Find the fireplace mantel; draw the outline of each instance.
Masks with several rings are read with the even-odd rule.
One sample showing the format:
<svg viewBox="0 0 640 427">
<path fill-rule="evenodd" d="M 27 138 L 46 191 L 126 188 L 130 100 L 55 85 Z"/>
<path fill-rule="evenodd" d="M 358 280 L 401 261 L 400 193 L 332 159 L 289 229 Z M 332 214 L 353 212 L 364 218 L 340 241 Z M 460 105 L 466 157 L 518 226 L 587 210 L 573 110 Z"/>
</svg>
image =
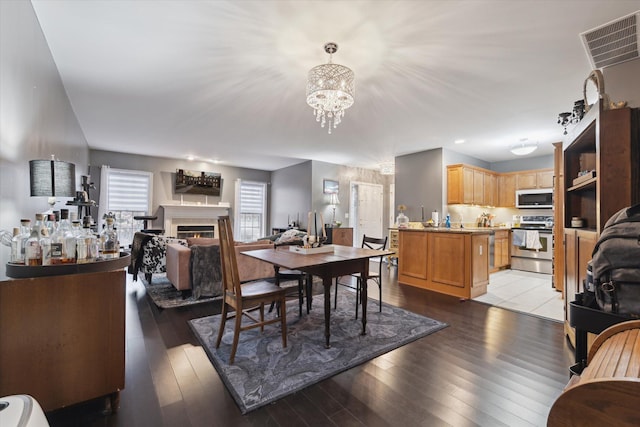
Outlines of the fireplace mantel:
<svg viewBox="0 0 640 427">
<path fill-rule="evenodd" d="M 230 206 L 226 205 L 182 204 L 165 204 L 161 206 L 164 212 L 164 225 L 165 233 L 170 236 L 177 236 L 177 226 L 186 224 L 193 225 L 215 225 L 215 235 L 218 236 L 217 223 L 218 216 L 228 215 Z"/>
</svg>

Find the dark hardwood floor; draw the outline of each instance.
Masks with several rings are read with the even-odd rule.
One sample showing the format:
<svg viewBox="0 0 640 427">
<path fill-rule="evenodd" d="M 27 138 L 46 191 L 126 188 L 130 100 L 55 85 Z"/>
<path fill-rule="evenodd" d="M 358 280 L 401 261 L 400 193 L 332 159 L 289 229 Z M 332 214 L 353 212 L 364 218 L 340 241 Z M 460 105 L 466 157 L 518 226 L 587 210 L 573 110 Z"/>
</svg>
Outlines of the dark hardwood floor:
<svg viewBox="0 0 640 427">
<path fill-rule="evenodd" d="M 540 318 L 397 284 L 396 269 L 392 267 L 383 281 L 383 301 L 449 323 L 449 327 L 243 416 L 188 326 L 186 320 L 219 313 L 220 303 L 210 303 L 192 307 L 166 310 L 158 309 L 145 294 L 144 286 L 128 277 L 126 329 L 126 388 L 121 392 L 120 409 L 116 415 L 102 415 L 105 398 L 47 413 L 51 426 L 306 426 L 472 426 L 544 426 L 550 407 L 568 381 L 568 367 L 572 364 L 573 354 L 564 337 L 562 324 Z M 377 298 L 377 286 L 370 283 L 370 296 Z"/>
</svg>

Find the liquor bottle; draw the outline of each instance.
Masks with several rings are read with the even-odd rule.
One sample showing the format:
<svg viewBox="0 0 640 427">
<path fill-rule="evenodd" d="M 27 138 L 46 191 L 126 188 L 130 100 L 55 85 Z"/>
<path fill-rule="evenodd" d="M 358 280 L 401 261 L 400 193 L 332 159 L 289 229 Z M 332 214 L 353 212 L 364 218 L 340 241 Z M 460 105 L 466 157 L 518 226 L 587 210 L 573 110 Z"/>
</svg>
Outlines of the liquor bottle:
<svg viewBox="0 0 640 427">
<path fill-rule="evenodd" d="M 97 239 L 92 232 L 88 223 L 85 223 L 83 227 L 82 232 L 76 239 L 76 250 L 77 254 L 76 261 L 78 263 L 88 263 L 93 262 L 96 260 L 98 253 L 98 243 Z"/>
<path fill-rule="evenodd" d="M 39 241 L 41 265 L 50 265 L 51 261 L 51 240 L 49 234 L 48 228 L 45 222 L 45 214 L 36 214 L 36 222 L 33 228 L 36 230 L 40 239 Z M 33 237 L 33 231 L 31 235 Z"/>
<path fill-rule="evenodd" d="M 15 241 L 16 249 L 15 259 L 12 258 L 12 262 L 19 264 L 25 264 L 25 248 L 27 239 L 30 237 L 31 231 L 31 221 L 28 219 L 21 219 L 20 224 L 20 230 L 19 235 L 14 237 Z M 14 243 L 12 239 L 12 248 Z"/>
<path fill-rule="evenodd" d="M 12 263 L 21 264 L 25 263 L 23 259 L 20 263 L 20 251 L 21 253 L 19 241 L 20 231 L 21 231 L 19 227 L 13 227 L 13 236 L 11 242 L 11 255 L 10 262 Z"/>
<path fill-rule="evenodd" d="M 110 217 L 105 218 L 106 228 L 101 232 L 100 237 L 102 252 L 102 257 L 106 259 L 119 258 L 119 249 L 118 236 L 116 231 L 114 228 L 114 219 Z"/>
<path fill-rule="evenodd" d="M 51 264 L 58 264 L 71 263 L 75 261 L 75 246 L 76 242 L 75 237 L 72 233 L 71 228 L 71 224 L 68 219 L 69 215 L 68 209 L 62 209 L 60 213 L 60 220 L 57 227 L 51 236 Z"/>
<path fill-rule="evenodd" d="M 34 226 L 32 229 L 30 236 L 27 240 L 25 244 L 25 261 L 26 265 L 31 266 L 35 266 L 42 265 L 42 252 L 40 244 L 40 230 Z"/>
</svg>

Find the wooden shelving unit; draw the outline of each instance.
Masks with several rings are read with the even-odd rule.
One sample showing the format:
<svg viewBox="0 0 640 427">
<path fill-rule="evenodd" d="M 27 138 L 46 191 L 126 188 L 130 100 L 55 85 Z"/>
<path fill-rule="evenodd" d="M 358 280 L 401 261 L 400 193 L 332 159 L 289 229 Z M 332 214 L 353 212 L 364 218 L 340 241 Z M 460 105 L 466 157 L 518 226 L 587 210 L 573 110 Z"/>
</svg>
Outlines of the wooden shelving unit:
<svg viewBox="0 0 640 427">
<path fill-rule="evenodd" d="M 617 211 L 640 201 L 640 109 L 628 108 L 606 110 L 597 102 L 585 115 L 563 142 L 563 171 L 564 201 L 562 222 L 563 228 L 565 264 L 564 269 L 565 313 L 565 329 L 570 339 L 574 341 L 574 333 L 569 324 L 569 303 L 573 301 L 576 293 L 583 291 L 583 282 L 586 276 L 587 263 L 591 258 L 591 253 L 606 222 Z M 593 173 L 594 170 L 596 176 L 574 185 L 574 181 L 586 172 Z M 584 228 L 571 228 L 571 220 L 575 217 L 584 219 Z"/>
</svg>

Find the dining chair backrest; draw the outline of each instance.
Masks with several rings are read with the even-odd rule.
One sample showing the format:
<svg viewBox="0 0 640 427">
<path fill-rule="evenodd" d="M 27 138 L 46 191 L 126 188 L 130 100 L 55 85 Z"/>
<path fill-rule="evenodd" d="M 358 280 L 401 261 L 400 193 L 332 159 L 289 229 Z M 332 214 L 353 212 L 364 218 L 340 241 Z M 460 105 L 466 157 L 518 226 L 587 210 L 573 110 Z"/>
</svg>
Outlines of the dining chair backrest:
<svg viewBox="0 0 640 427">
<path fill-rule="evenodd" d="M 388 237 L 380 238 L 376 238 L 363 235 L 362 248 L 377 250 L 385 250 L 386 248 Z"/>
<path fill-rule="evenodd" d="M 235 294 L 239 299 L 241 296 L 241 283 L 238 270 L 235 250 L 234 247 L 234 241 L 231 223 L 229 216 L 220 216 L 218 219 L 220 254 L 221 261 L 223 285 L 225 292 Z"/>
</svg>

